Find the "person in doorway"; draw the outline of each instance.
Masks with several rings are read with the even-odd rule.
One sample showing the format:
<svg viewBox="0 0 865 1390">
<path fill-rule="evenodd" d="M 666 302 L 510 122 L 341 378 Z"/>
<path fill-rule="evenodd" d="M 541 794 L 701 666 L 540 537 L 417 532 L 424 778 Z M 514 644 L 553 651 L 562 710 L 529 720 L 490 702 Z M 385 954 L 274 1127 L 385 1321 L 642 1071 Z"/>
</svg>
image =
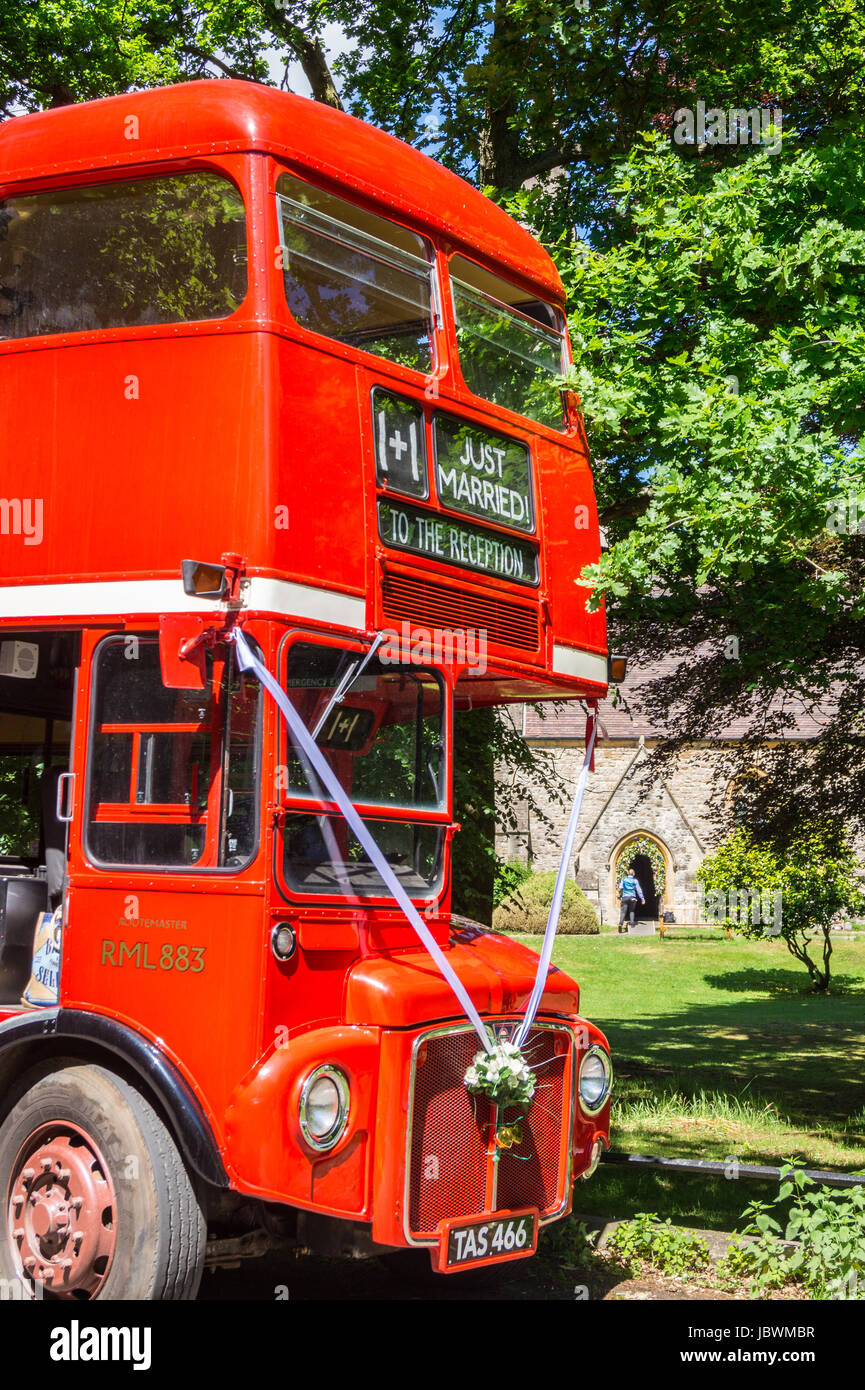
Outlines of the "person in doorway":
<svg viewBox="0 0 865 1390">
<path fill-rule="evenodd" d="M 644 905 L 645 899 L 641 886 L 635 872 L 635 865 L 633 861 L 628 867 L 628 872 L 622 878 L 619 884 L 619 892 L 621 901 L 620 918 L 618 929 L 619 933 L 623 933 L 625 919 L 628 915 L 630 925 L 634 925 L 638 898 L 640 903 Z"/>
</svg>

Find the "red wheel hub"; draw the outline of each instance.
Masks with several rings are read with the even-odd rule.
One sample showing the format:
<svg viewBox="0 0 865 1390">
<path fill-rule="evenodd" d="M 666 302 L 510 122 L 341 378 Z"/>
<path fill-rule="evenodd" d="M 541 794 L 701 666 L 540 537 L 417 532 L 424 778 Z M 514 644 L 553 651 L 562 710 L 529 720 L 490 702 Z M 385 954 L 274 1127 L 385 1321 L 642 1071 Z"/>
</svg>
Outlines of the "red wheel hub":
<svg viewBox="0 0 865 1390">
<path fill-rule="evenodd" d="M 82 1128 L 65 1121 L 41 1127 L 28 1138 L 16 1159 L 8 1192 L 7 1209 L 8 1239 L 19 1277 L 35 1291 L 40 1285 L 59 1297 L 95 1298 L 110 1268 L 116 1240 L 116 1200 L 110 1173 L 98 1147 Z"/>
</svg>

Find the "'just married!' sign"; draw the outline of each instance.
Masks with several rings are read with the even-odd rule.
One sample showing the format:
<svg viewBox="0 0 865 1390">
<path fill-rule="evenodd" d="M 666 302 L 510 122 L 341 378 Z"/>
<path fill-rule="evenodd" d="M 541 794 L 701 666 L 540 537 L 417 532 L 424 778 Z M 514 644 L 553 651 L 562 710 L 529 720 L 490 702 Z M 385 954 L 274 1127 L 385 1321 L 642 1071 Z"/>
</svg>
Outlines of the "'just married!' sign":
<svg viewBox="0 0 865 1390">
<path fill-rule="evenodd" d="M 524 444 L 479 428 L 453 416 L 436 414 L 434 421 L 436 484 L 439 500 L 446 508 L 531 534 L 535 529 L 529 449 Z"/>
</svg>

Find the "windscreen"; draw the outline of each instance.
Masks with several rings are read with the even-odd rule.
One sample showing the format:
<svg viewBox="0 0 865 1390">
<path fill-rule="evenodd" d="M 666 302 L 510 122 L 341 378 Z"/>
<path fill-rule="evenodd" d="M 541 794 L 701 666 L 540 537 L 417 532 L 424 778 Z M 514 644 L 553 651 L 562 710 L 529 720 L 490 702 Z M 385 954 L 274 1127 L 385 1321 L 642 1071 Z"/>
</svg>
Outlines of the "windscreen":
<svg viewBox="0 0 865 1390">
<path fill-rule="evenodd" d="M 289 649 L 285 671 L 285 687 L 327 763 L 355 805 L 371 813 L 364 820 L 390 866 L 411 893 L 426 893 L 435 882 L 440 870 L 442 827 L 428 823 L 411 824 L 412 812 L 445 812 L 444 692 L 438 675 L 418 667 L 390 666 L 376 658 L 364 661 L 364 654 L 315 643 L 298 642 Z M 291 808 L 284 821 L 283 871 L 288 887 L 298 892 L 366 896 L 390 896 L 381 878 L 339 815 L 318 815 L 304 808 L 303 801 L 329 802 L 329 798 L 312 769 L 289 741 L 287 759 L 279 771 L 281 801 Z M 396 818 L 374 815 L 375 809 L 399 808 L 404 814 Z"/>
</svg>

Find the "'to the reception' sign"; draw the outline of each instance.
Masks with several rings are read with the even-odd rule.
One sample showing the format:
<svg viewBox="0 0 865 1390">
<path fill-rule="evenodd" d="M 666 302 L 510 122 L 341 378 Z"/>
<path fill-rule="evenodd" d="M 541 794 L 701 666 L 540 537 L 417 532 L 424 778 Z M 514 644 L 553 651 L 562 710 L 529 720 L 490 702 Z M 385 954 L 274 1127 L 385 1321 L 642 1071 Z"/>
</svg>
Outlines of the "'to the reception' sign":
<svg viewBox="0 0 865 1390">
<path fill-rule="evenodd" d="M 387 545 L 521 584 L 535 586 L 538 582 L 538 566 L 537 551 L 532 544 L 514 536 L 490 531 L 444 515 L 419 509 L 397 502 L 380 500 L 378 504 L 379 535 Z"/>
</svg>

